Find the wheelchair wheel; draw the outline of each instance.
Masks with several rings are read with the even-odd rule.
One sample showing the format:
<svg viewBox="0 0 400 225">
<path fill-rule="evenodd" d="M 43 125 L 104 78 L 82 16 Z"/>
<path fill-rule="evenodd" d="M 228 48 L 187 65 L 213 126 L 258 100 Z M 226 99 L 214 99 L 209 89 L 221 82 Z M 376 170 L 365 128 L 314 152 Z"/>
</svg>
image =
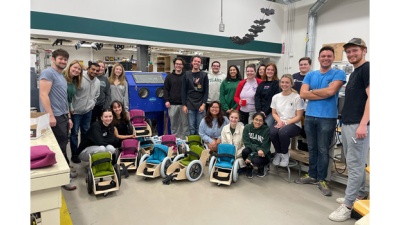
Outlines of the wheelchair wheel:
<svg viewBox="0 0 400 225">
<path fill-rule="evenodd" d="M 91 194 L 93 191 L 93 178 L 91 169 L 88 169 L 87 178 L 87 190 L 88 194 Z"/>
<path fill-rule="evenodd" d="M 115 171 L 117 178 L 119 186 L 121 186 L 121 175 L 120 168 L 118 164 L 115 164 L 113 167 Z"/>
<path fill-rule="evenodd" d="M 161 168 L 159 169 L 162 171 L 160 171 L 162 178 L 165 178 L 167 176 L 166 172 L 168 168 L 172 163 L 171 159 L 169 157 L 165 157 L 161 164 Z"/>
<path fill-rule="evenodd" d="M 194 160 L 190 162 L 186 170 L 186 175 L 188 180 L 194 182 L 192 181 L 197 181 L 201 176 L 203 172 L 203 168 L 202 164 L 200 160 Z"/>
<path fill-rule="evenodd" d="M 137 169 L 138 167 L 139 166 L 142 155 L 141 151 L 138 151 L 138 155 L 137 153 L 135 164 L 135 165 Z"/>
<path fill-rule="evenodd" d="M 173 164 L 174 163 L 178 161 L 179 161 L 179 160 L 184 158 L 184 154 L 180 154 L 176 156 L 175 156 L 173 160 Z"/>
<path fill-rule="evenodd" d="M 216 157 L 214 156 L 212 156 L 209 162 L 208 169 L 209 174 L 211 177 L 211 172 L 213 168 L 215 163 L 216 163 Z"/>
<path fill-rule="evenodd" d="M 141 158 L 139 162 L 139 166 L 151 155 L 147 154 L 144 154 Z"/>
<path fill-rule="evenodd" d="M 233 182 L 237 182 L 238 178 L 238 177 L 239 161 L 237 160 L 235 160 L 233 166 L 231 173 L 232 171 L 232 180 Z"/>
</svg>

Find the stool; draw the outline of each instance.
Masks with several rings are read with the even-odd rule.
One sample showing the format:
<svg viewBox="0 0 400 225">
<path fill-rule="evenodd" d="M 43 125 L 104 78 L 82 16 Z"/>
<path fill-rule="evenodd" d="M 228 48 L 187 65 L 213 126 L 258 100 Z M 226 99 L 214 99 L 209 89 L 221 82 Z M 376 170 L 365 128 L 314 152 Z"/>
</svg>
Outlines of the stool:
<svg viewBox="0 0 400 225">
<path fill-rule="evenodd" d="M 296 160 L 289 158 L 289 162 L 287 166 L 286 166 L 288 173 L 288 181 L 290 184 L 291 180 L 291 173 L 290 168 L 293 167 L 298 166 L 298 162 Z M 276 167 L 282 167 L 278 165 L 277 165 Z M 283 166 L 282 168 L 284 168 Z M 299 170 L 300 172 L 300 169 Z"/>
</svg>

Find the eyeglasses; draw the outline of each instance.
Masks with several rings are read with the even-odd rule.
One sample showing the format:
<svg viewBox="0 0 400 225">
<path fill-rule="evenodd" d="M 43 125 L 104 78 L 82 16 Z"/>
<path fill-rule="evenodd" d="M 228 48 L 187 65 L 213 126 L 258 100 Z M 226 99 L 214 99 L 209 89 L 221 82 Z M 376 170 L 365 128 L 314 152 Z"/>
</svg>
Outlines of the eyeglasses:
<svg viewBox="0 0 400 225">
<path fill-rule="evenodd" d="M 261 119 L 254 119 L 255 122 L 263 123 L 264 121 Z"/>
<path fill-rule="evenodd" d="M 180 66 L 184 65 L 180 63 L 175 63 L 175 65 Z"/>
</svg>

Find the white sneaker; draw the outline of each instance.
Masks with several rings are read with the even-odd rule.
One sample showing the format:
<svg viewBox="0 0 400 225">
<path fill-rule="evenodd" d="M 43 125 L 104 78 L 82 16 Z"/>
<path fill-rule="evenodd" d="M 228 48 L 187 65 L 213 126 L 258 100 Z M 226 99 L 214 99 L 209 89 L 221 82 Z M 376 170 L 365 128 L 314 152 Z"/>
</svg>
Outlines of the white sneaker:
<svg viewBox="0 0 400 225">
<path fill-rule="evenodd" d="M 331 221 L 341 222 L 346 221 L 346 220 L 351 218 L 351 209 L 348 209 L 345 204 L 341 204 L 340 207 L 329 215 L 329 219 L 333 220 Z"/>
<path fill-rule="evenodd" d="M 281 163 L 280 161 L 279 166 L 283 167 L 287 167 L 289 162 L 289 153 L 285 153 L 287 154 L 281 154 Z"/>
<path fill-rule="evenodd" d="M 336 202 L 340 204 L 344 204 L 345 200 L 344 196 L 343 198 L 338 198 L 337 197 Z"/>
<path fill-rule="evenodd" d="M 278 166 L 279 165 L 281 160 L 281 155 L 283 154 L 279 153 L 276 153 L 273 159 L 273 165 Z"/>
</svg>

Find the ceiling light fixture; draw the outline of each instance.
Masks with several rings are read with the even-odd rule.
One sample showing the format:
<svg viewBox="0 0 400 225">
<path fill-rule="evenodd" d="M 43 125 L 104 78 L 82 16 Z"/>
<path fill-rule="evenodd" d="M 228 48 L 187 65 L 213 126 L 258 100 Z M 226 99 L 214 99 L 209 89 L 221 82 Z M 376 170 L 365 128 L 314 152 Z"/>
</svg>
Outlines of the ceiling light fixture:
<svg viewBox="0 0 400 225">
<path fill-rule="evenodd" d="M 122 50 L 124 49 L 124 45 L 114 45 L 114 47 L 115 51 Z"/>
<path fill-rule="evenodd" d="M 75 49 L 78 50 L 82 45 L 83 44 L 87 42 L 85 41 L 78 41 L 75 45 Z"/>
<path fill-rule="evenodd" d="M 63 41 L 63 39 L 57 39 L 53 42 L 52 46 L 57 45 L 62 45 Z"/>
<path fill-rule="evenodd" d="M 101 50 L 103 46 L 103 44 L 101 43 L 93 42 L 92 44 L 91 42 L 91 47 L 97 51 L 97 50 Z"/>
</svg>

